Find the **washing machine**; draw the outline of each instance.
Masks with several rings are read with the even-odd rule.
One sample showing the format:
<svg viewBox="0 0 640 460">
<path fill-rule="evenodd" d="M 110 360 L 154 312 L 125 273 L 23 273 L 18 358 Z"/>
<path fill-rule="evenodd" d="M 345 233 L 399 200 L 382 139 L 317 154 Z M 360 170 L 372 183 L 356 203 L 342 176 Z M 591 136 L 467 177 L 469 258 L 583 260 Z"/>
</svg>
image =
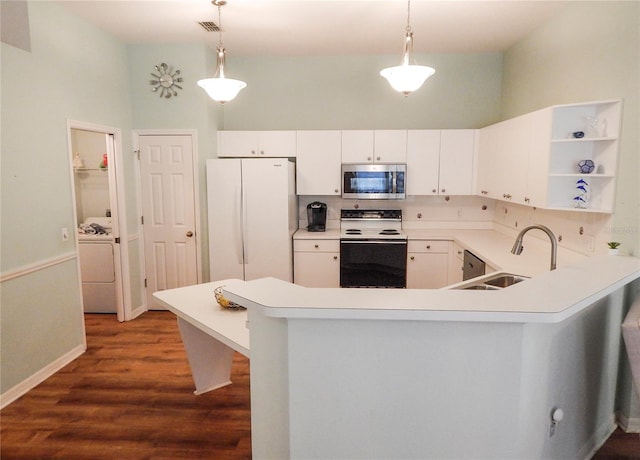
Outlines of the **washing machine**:
<svg viewBox="0 0 640 460">
<path fill-rule="evenodd" d="M 111 230 L 111 219 L 102 217 L 85 218 L 84 224 L 97 223 L 107 230 L 107 234 L 94 234 L 78 233 L 79 253 L 83 297 L 84 311 L 88 313 L 117 313 L 117 295 L 115 253 L 114 241 Z"/>
</svg>

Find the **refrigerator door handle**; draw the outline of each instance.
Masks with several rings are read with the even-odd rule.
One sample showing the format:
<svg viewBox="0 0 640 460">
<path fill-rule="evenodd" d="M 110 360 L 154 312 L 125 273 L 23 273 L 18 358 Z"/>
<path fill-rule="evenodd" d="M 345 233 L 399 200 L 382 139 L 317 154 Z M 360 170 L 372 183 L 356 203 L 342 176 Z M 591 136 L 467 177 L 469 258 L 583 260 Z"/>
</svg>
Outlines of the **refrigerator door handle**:
<svg viewBox="0 0 640 460">
<path fill-rule="evenodd" d="M 247 195 L 248 193 L 244 186 L 241 189 L 242 202 L 241 209 L 242 214 L 241 219 L 242 239 L 241 246 L 244 252 L 244 263 L 245 265 L 249 263 L 249 256 L 248 237 L 247 233 L 248 229 L 248 222 Z"/>
<path fill-rule="evenodd" d="M 238 264 L 243 265 L 243 238 L 244 230 L 242 210 L 243 209 L 242 202 L 242 187 L 238 185 L 236 188 L 235 200 L 237 204 L 236 208 L 237 212 L 236 217 L 236 227 L 240 236 L 241 237 L 235 238 L 236 242 L 236 252 Z"/>
</svg>

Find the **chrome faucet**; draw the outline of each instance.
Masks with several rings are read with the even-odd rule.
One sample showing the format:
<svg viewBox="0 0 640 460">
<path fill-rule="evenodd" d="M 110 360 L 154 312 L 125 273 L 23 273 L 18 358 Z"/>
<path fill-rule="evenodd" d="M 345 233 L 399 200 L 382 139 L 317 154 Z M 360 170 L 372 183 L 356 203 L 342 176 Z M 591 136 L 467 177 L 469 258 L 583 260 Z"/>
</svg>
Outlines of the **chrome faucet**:
<svg viewBox="0 0 640 460">
<path fill-rule="evenodd" d="M 544 231 L 548 236 L 551 242 L 551 255 L 550 270 L 556 269 L 557 257 L 557 241 L 555 236 L 551 230 L 547 227 L 542 225 L 532 225 L 523 229 L 518 235 L 511 251 L 512 254 L 519 255 L 522 253 L 523 247 L 523 237 L 529 230 L 534 229 L 538 229 Z"/>
</svg>

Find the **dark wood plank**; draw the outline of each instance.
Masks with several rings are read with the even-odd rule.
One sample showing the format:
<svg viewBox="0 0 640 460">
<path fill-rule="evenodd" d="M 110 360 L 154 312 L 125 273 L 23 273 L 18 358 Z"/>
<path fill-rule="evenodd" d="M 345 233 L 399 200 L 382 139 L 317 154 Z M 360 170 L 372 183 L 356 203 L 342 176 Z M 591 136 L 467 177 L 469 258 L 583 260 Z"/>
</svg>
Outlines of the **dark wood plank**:
<svg viewBox="0 0 640 460">
<path fill-rule="evenodd" d="M 3 460 L 18 459 L 148 459 L 152 460 L 197 459 L 236 460 L 251 458 L 249 381 L 248 359 L 239 354 L 235 354 L 232 371 L 232 385 L 198 396 L 193 395 L 193 383 L 174 315 L 168 312 L 148 312 L 132 322 L 118 323 L 113 315 L 85 314 L 88 348 L 86 353 L 24 396 L 0 412 L 0 456 Z M 593 458 L 597 460 L 640 460 L 640 435 L 625 433 L 619 428 Z"/>
</svg>

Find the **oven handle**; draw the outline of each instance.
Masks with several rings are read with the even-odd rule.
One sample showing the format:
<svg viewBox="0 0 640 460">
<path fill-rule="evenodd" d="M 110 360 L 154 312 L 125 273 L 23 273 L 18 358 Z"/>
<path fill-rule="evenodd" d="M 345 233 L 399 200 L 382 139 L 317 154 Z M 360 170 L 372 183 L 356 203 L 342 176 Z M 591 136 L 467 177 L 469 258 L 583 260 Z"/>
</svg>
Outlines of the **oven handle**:
<svg viewBox="0 0 640 460">
<path fill-rule="evenodd" d="M 394 244 L 407 245 L 407 240 L 368 240 L 364 239 L 362 240 L 350 239 L 345 240 L 340 240 L 340 244 Z"/>
</svg>

